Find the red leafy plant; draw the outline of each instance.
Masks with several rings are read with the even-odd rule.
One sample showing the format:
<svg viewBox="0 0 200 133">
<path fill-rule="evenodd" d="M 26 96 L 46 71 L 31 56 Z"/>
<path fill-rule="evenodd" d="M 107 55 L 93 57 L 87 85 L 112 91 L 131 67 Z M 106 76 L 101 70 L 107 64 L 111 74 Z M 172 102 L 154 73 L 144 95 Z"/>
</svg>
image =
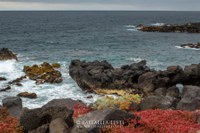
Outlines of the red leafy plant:
<svg viewBox="0 0 200 133">
<path fill-rule="evenodd" d="M 93 110 L 89 107 L 85 105 L 79 104 L 75 104 L 75 106 L 73 108 L 74 112 L 73 117 L 78 118 L 76 117 L 80 117 L 80 116 L 85 114 Z"/>
<path fill-rule="evenodd" d="M 139 121 L 136 125 L 135 120 L 130 121 L 128 125 L 126 126 L 121 126 L 113 128 L 107 129 L 106 128 L 105 132 L 118 133 L 164 133 L 198 133 L 196 132 L 200 131 L 200 125 L 198 124 L 197 123 L 197 112 L 193 112 L 176 110 L 145 110 L 147 111 L 135 112 L 133 113 L 141 119 Z"/>
<path fill-rule="evenodd" d="M 20 124 L 17 118 L 10 116 L 6 108 L 0 108 L 0 133 L 22 133 L 22 127 L 20 127 Z"/>
</svg>

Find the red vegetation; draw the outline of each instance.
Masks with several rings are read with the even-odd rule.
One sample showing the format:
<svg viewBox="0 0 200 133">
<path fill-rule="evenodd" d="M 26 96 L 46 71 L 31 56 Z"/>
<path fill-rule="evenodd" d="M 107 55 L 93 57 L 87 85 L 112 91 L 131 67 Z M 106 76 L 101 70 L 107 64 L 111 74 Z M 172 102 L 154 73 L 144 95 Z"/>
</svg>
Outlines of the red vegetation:
<svg viewBox="0 0 200 133">
<path fill-rule="evenodd" d="M 174 110 L 145 110 L 147 111 L 135 112 L 134 113 L 134 114 L 141 118 L 137 124 L 137 126 L 135 120 L 132 120 L 127 126 L 117 127 L 109 129 L 107 129 L 107 132 L 118 133 L 197 133 L 197 131 L 200 131 L 200 125 L 196 123 L 197 112 L 193 112 Z"/>
<path fill-rule="evenodd" d="M 86 106 L 87 105 L 76 104 L 73 109 L 74 111 L 73 117 L 75 117 L 75 118 L 87 113 L 93 110 L 91 108 Z"/>
<path fill-rule="evenodd" d="M 22 133 L 22 128 L 18 125 L 20 125 L 18 119 L 14 117 L 10 116 L 7 110 L 8 109 L 2 108 L 0 108 L 0 133 Z"/>
</svg>

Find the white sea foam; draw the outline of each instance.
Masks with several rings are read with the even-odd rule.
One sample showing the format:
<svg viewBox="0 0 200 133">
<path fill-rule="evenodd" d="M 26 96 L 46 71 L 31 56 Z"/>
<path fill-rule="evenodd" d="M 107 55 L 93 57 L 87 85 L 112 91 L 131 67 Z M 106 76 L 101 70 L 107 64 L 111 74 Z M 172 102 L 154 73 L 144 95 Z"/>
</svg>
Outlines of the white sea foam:
<svg viewBox="0 0 200 133">
<path fill-rule="evenodd" d="M 164 26 L 166 24 L 164 23 L 155 23 L 151 24 L 151 26 Z"/>
<path fill-rule="evenodd" d="M 123 26 L 127 28 L 125 29 L 128 31 L 138 31 L 139 27 L 138 27 L 134 25 L 127 25 Z"/>
<path fill-rule="evenodd" d="M 135 58 L 131 58 L 133 57 L 129 58 L 130 61 L 134 61 L 136 63 L 142 61 L 143 59 L 139 57 Z"/>
<path fill-rule="evenodd" d="M 21 82 L 23 86 L 21 87 L 13 85 L 11 85 L 11 90 L 5 92 L 1 92 L 0 95 L 0 101 L 4 98 L 10 96 L 16 96 L 18 93 L 23 92 L 33 92 L 37 94 L 37 99 L 32 99 L 22 98 L 23 103 L 24 107 L 33 108 L 41 107 L 42 106 L 48 102 L 53 99 L 67 98 L 71 98 L 75 100 L 81 100 L 87 104 L 91 103 L 96 101 L 100 96 L 94 94 L 87 94 L 82 91 L 75 83 L 70 77 L 66 69 L 66 62 L 60 62 L 61 66 L 62 65 L 61 69 L 59 69 L 62 73 L 63 79 L 63 83 L 59 84 L 50 84 L 46 83 L 41 85 L 37 85 L 36 86 L 35 81 L 29 79 L 25 79 Z M 26 62 L 18 62 L 11 60 L 9 61 L 1 61 L 0 64 L 0 76 L 6 77 L 8 81 L 0 82 L 0 88 L 7 86 L 7 82 L 8 82 L 24 75 L 23 71 L 22 70 L 24 65 L 27 64 L 31 65 L 33 63 L 32 61 Z M 91 95 L 93 97 L 89 99 L 86 97 Z M 35 62 L 36 64 L 39 62 Z"/>
</svg>

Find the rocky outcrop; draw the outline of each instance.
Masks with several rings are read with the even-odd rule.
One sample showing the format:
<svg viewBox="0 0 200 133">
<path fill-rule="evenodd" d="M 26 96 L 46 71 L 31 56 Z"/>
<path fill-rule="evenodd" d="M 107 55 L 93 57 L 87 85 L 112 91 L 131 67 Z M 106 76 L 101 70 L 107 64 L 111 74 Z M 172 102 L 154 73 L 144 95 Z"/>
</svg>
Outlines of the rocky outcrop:
<svg viewBox="0 0 200 133">
<path fill-rule="evenodd" d="M 4 107 L 6 107 L 11 115 L 15 117 L 19 117 L 22 109 L 22 102 L 21 98 L 17 97 L 8 97 L 2 100 L 3 106 Z"/>
<path fill-rule="evenodd" d="M 139 76 L 144 73 L 150 71 L 148 67 L 146 65 L 146 61 L 142 61 L 138 63 L 134 63 L 130 65 L 126 65 L 121 67 L 121 68 L 114 69 L 111 64 L 110 64 L 106 61 L 100 61 L 88 62 L 77 60 L 73 60 L 70 65 L 69 68 L 69 73 L 72 78 L 76 81 L 80 88 L 87 91 L 93 92 L 98 89 L 124 89 L 133 87 L 137 81 Z"/>
<path fill-rule="evenodd" d="M 19 86 L 23 86 L 22 85 L 20 82 L 26 78 L 26 76 L 22 76 L 18 78 L 7 83 L 10 84 Z"/>
<path fill-rule="evenodd" d="M 24 72 L 27 74 L 25 75 L 31 79 L 36 81 L 36 84 L 41 84 L 46 82 L 49 83 L 61 83 L 62 81 L 62 76 L 60 72 L 58 70 L 54 69 L 54 67 L 48 63 L 44 62 L 43 64 L 39 65 L 28 66 L 24 66 Z"/>
<path fill-rule="evenodd" d="M 22 92 L 18 94 L 17 95 L 17 96 L 27 98 L 33 99 L 37 98 L 37 94 L 36 93 Z"/>
<path fill-rule="evenodd" d="M 1 50 L 0 48 L 0 60 L 10 60 L 15 59 L 13 60 L 18 60 L 17 56 L 15 56 L 17 55 L 13 53 L 13 52 L 6 48 L 2 48 Z"/>
<path fill-rule="evenodd" d="M 10 88 L 12 87 L 8 86 L 2 89 L 0 89 L 0 92 L 2 92 L 12 89 Z"/>
<path fill-rule="evenodd" d="M 197 44 L 188 43 L 190 44 L 184 44 L 180 46 L 183 48 L 191 48 L 200 49 L 200 43 L 195 43 Z"/>
<path fill-rule="evenodd" d="M 29 109 L 25 108 L 22 112 L 20 118 L 20 122 L 21 124 L 24 128 L 25 132 L 31 131 L 35 131 L 44 129 L 45 131 L 50 129 L 50 125 L 48 128 L 48 129 L 42 127 L 50 124 L 51 126 L 51 130 L 54 130 L 56 127 L 57 126 L 53 124 L 54 123 L 53 121 L 57 119 L 61 120 L 61 118 L 63 122 L 65 122 L 68 128 L 72 127 L 74 124 L 72 117 L 73 113 L 74 112 L 66 107 L 68 106 L 62 106 L 48 103 L 50 104 L 46 105 L 45 105 L 41 108 L 33 109 Z M 52 121 L 53 123 L 51 123 Z"/>
<path fill-rule="evenodd" d="M 200 23 L 189 23 L 181 25 L 174 24 L 176 25 L 168 25 L 168 24 L 160 26 L 150 26 L 138 25 L 137 28 L 142 31 L 147 32 L 181 32 L 196 33 L 200 33 Z"/>
<path fill-rule="evenodd" d="M 137 117 L 132 114 L 125 111 L 120 110 L 116 109 L 107 109 L 103 110 L 98 110 L 91 112 L 87 114 L 82 117 L 78 118 L 76 121 L 77 127 L 82 127 L 86 128 L 89 132 L 96 133 L 98 133 L 103 127 L 104 129 L 106 125 L 113 124 L 113 123 L 117 125 L 117 124 L 122 126 L 127 124 L 126 122 L 130 119 L 138 119 Z"/>
<path fill-rule="evenodd" d="M 183 91 L 182 98 L 178 104 L 177 107 L 177 109 L 183 110 L 187 110 L 191 111 L 195 110 L 200 109 L 200 87 L 196 86 L 184 86 Z"/>
</svg>

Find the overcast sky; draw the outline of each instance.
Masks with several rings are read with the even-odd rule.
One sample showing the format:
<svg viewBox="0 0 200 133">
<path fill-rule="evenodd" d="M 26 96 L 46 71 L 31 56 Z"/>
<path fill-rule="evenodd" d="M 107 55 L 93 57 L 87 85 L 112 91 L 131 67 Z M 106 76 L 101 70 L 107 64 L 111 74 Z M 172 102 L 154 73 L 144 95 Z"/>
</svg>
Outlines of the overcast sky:
<svg viewBox="0 0 200 133">
<path fill-rule="evenodd" d="M 193 11 L 200 11 L 200 0 L 0 0 L 0 10 L 174 10 Z"/>
</svg>

